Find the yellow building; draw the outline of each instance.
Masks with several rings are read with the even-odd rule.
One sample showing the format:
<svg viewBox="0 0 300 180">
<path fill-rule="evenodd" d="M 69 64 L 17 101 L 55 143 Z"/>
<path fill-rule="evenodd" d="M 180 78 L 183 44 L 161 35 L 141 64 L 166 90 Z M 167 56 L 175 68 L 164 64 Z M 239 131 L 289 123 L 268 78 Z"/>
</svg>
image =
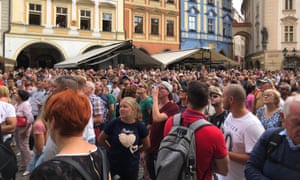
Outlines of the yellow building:
<svg viewBox="0 0 300 180">
<path fill-rule="evenodd" d="M 180 20 L 179 22 L 180 14 L 180 0 L 125 0 L 124 20 L 125 26 L 126 35 L 126 39 L 129 39 L 133 40 L 133 44 L 137 47 L 142 49 L 148 53 L 153 54 L 169 50 L 178 50 L 180 41 Z"/>
<path fill-rule="evenodd" d="M 4 49 L 5 57 L 16 59 L 18 67 L 51 67 L 56 63 L 79 55 L 95 48 L 125 40 L 123 18 L 124 4 L 124 0 L 11 0 L 10 10 L 11 12 L 11 18 L 9 31 L 5 35 L 5 44 Z"/>
</svg>

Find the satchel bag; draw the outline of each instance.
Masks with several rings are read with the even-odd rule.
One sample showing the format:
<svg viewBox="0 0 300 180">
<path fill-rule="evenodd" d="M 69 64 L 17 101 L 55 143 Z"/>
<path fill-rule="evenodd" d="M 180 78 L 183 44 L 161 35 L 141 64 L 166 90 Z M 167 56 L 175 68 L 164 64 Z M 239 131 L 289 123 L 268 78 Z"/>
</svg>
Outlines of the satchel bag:
<svg viewBox="0 0 300 180">
<path fill-rule="evenodd" d="M 18 116 L 17 117 L 17 122 L 16 126 L 21 127 L 25 127 L 27 125 L 27 121 L 26 117 Z"/>
</svg>

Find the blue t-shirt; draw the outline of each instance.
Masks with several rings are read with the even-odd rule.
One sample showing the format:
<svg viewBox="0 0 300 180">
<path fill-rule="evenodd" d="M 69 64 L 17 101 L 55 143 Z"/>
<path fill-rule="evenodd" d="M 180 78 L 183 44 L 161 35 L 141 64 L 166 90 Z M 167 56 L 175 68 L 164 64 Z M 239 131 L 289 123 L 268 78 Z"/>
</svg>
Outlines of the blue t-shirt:
<svg viewBox="0 0 300 180">
<path fill-rule="evenodd" d="M 111 146 L 111 147 L 107 152 L 108 158 L 110 163 L 110 167 L 112 171 L 130 172 L 138 170 L 139 164 L 140 155 L 139 146 L 142 145 L 142 140 L 148 135 L 148 131 L 146 127 L 142 122 L 138 121 L 132 124 L 127 124 L 123 122 L 118 118 L 109 122 L 105 128 L 104 132 L 109 136 L 108 140 Z"/>
</svg>

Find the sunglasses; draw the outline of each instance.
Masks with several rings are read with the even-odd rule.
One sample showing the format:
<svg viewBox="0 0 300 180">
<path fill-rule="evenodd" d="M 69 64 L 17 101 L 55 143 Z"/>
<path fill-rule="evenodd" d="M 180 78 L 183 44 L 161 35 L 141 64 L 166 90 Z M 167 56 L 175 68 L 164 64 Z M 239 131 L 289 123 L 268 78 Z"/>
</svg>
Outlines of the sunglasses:
<svg viewBox="0 0 300 180">
<path fill-rule="evenodd" d="M 216 94 L 211 94 L 210 97 L 216 99 L 214 98 L 218 98 L 220 96 Z"/>
<path fill-rule="evenodd" d="M 274 96 L 272 94 L 263 94 L 263 97 L 267 97 Z"/>
</svg>

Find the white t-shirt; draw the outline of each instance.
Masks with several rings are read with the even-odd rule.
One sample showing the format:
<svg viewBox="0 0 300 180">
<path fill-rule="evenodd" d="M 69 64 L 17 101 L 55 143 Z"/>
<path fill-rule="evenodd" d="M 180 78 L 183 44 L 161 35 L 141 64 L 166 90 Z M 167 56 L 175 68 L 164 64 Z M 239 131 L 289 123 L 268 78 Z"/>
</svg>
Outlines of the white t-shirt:
<svg viewBox="0 0 300 180">
<path fill-rule="evenodd" d="M 244 116 L 240 118 L 234 118 L 231 112 L 227 117 L 224 123 L 224 134 L 228 150 L 233 152 L 244 153 L 250 153 L 261 135 L 264 131 L 264 128 L 261 123 L 256 116 L 249 112 Z M 240 164 L 234 161 L 230 160 L 230 169 L 227 176 L 218 176 L 222 180 L 240 180 L 245 179 L 244 174 L 245 165 Z"/>
<path fill-rule="evenodd" d="M 6 121 L 6 118 L 11 117 L 16 117 L 16 112 L 14 106 L 8 103 L 0 101 L 0 124 L 1 124 Z M 5 141 L 13 135 L 10 134 L 5 134 L 7 135 L 3 135 L 3 141 Z"/>
<path fill-rule="evenodd" d="M 91 110 L 91 115 L 87 125 L 86 126 L 83 133 L 83 139 L 87 141 L 92 144 L 95 144 L 95 137 L 96 137 L 94 129 L 94 124 L 92 111 Z M 90 104 L 92 110 L 92 105 L 90 102 Z"/>
</svg>

